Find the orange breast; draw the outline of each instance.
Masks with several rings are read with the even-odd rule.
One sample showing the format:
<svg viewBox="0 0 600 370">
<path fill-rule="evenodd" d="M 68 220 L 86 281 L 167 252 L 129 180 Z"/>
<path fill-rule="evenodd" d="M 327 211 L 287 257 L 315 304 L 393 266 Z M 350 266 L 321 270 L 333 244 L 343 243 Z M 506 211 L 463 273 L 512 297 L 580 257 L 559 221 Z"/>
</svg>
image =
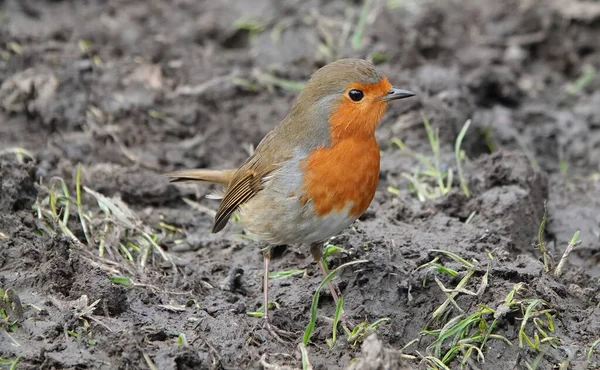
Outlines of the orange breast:
<svg viewBox="0 0 600 370">
<path fill-rule="evenodd" d="M 344 209 L 349 202 L 353 203 L 350 214 L 357 217 L 361 215 L 369 206 L 374 196 L 378 183 L 380 163 L 380 155 L 378 146 L 374 137 L 368 138 L 361 138 L 351 137 L 346 139 L 337 141 L 333 146 L 316 150 L 308 157 L 304 164 L 304 193 L 301 199 L 305 203 L 309 200 L 313 201 L 315 213 L 319 215 L 323 215 Z"/>
</svg>

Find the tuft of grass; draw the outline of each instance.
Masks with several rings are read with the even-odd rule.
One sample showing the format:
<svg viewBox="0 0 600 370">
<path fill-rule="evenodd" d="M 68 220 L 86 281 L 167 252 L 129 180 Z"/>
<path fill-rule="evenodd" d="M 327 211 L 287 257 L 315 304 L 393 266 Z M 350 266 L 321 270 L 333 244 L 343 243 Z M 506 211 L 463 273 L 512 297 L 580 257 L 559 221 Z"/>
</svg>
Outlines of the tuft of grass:
<svg viewBox="0 0 600 370">
<path fill-rule="evenodd" d="M 310 309 L 311 317 L 303 335 L 302 344 L 306 346 L 309 341 L 313 331 L 316 324 L 318 305 L 321 290 L 336 276 L 339 271 L 346 267 L 362 263 L 369 262 L 366 260 L 356 260 L 343 264 L 332 270 L 329 273 L 323 280 L 313 295 L 312 303 Z"/>
<path fill-rule="evenodd" d="M 540 299 L 530 299 L 520 302 L 521 308 L 524 308 L 524 312 L 519 332 L 519 347 L 523 348 L 525 343 L 531 348 L 537 351 L 541 351 L 541 344 L 546 343 L 556 346 L 560 341 L 559 337 L 554 337 L 548 334 L 554 332 L 553 318 L 551 314 L 553 310 L 549 305 L 549 304 Z M 527 326 L 531 318 L 534 327 L 533 332 L 533 340 L 530 339 L 526 332 Z M 546 316 L 546 322 L 545 322 L 537 316 Z"/>
<path fill-rule="evenodd" d="M 64 179 L 57 177 L 51 178 L 47 186 L 40 182 L 39 187 L 41 188 L 33 208 L 37 215 L 40 227 L 38 231 L 52 236 L 59 235 L 67 237 L 76 246 L 83 249 L 96 249 L 100 264 L 114 277 L 110 280 L 115 284 L 128 285 L 135 285 L 128 276 L 135 274 L 146 267 L 147 263 L 154 263 L 157 258 L 172 263 L 167 254 L 160 245 L 163 240 L 184 231 L 161 220 L 158 225 L 151 226 L 143 223 L 135 213 L 120 199 L 105 196 L 82 184 L 82 166 L 78 165 L 75 173 L 74 190 Z M 117 264 L 103 259 L 108 258 Z"/>
<path fill-rule="evenodd" d="M 161 256 L 164 261 L 170 261 L 166 254 L 157 243 L 158 235 L 149 231 L 149 228 L 141 222 L 135 213 L 123 202 L 119 199 L 115 198 L 109 198 L 89 188 L 84 186 L 84 191 L 93 196 L 96 200 L 100 209 L 104 212 L 106 218 L 109 222 L 117 224 L 126 229 L 128 236 L 125 242 L 120 244 L 121 249 L 126 255 L 128 260 L 133 262 L 132 252 L 137 255 L 137 261 L 141 267 L 145 267 L 148 259 L 151 255 L 151 251 L 154 250 Z"/>
<path fill-rule="evenodd" d="M 431 251 L 440 254 L 434 257 L 433 260 L 420 266 L 416 270 L 434 271 L 453 277 L 464 275 L 454 289 L 447 289 L 438 278 L 433 277 L 437 284 L 445 295 L 446 299 L 432 314 L 433 320 L 438 321 L 448 317 L 453 312 L 450 308 L 451 303 L 458 314 L 450 318 L 438 329 L 423 328 L 421 336 L 433 337 L 433 341 L 427 347 L 427 356 L 421 356 L 422 360 L 434 368 L 455 368 L 449 365 L 459 358 L 461 368 L 466 366 L 473 360 L 483 363 L 485 359 L 484 353 L 486 343 L 490 340 L 499 340 L 512 346 L 512 342 L 505 337 L 494 332 L 498 322 L 504 314 L 514 308 L 517 303 L 515 296 L 522 285 L 516 286 L 508 293 L 504 303 L 495 309 L 483 304 L 478 304 L 476 309 L 470 313 L 465 311 L 457 304 L 455 299 L 459 293 L 481 297 L 488 285 L 489 272 L 485 272 L 478 284 L 479 288 L 475 292 L 465 289 L 471 283 L 478 269 L 479 270 L 477 261 L 471 262 L 453 252 L 438 250 Z M 443 266 L 441 256 L 449 258 L 459 264 L 459 268 L 453 269 Z"/>
<path fill-rule="evenodd" d="M 434 337 L 433 341 L 427 347 L 427 356 L 422 360 L 438 368 L 450 367 L 454 360 L 461 359 L 459 367 L 463 368 L 469 364 L 472 358 L 480 363 L 484 363 L 485 359 L 484 351 L 489 340 L 498 340 L 512 346 L 512 342 L 507 338 L 494 332 L 498 324 L 507 314 L 521 312 L 523 315 L 518 333 L 520 349 L 527 346 L 537 352 L 541 357 L 547 351 L 546 344 L 556 348 L 560 340 L 550 334 L 554 332 L 552 309 L 547 303 L 540 299 L 519 299 L 516 294 L 523 289 L 524 284 L 520 283 L 514 285 L 505 297 L 504 302 L 495 309 L 479 303 L 476 310 L 469 314 L 458 308 L 459 314 L 447 320 L 440 329 L 423 329 L 421 335 Z M 536 360 L 533 366 L 535 368 Z M 533 339 L 529 336 L 533 335 Z"/>
<path fill-rule="evenodd" d="M 401 175 L 409 181 L 409 189 L 414 193 L 420 201 L 432 200 L 445 195 L 451 190 L 452 186 L 454 173 L 452 169 L 442 170 L 441 161 L 439 130 L 432 128 L 427 117 L 422 114 L 422 118 L 432 153 L 432 160 L 423 154 L 412 152 L 399 138 L 393 138 L 390 143 L 397 146 L 401 151 L 401 154 L 411 157 L 420 163 L 421 167 L 414 167 L 412 174 L 404 173 Z M 462 165 L 465 159 L 464 151 L 461 148 L 462 142 L 471 123 L 468 119 L 463 126 L 459 134 L 455 143 L 455 158 L 459 175 L 460 186 L 466 196 L 471 196 L 465 180 Z M 400 193 L 397 189 L 392 187 L 387 190 L 393 193 Z"/>
</svg>

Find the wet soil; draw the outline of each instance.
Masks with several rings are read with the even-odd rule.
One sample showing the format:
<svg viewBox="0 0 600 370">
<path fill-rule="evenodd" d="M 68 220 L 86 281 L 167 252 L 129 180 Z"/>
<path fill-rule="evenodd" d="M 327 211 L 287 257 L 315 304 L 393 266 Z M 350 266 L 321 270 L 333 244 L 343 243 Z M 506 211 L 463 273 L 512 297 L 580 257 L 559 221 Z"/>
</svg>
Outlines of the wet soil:
<svg viewBox="0 0 600 370">
<path fill-rule="evenodd" d="M 136 369 L 140 368 L 177 369 L 301 368 L 298 343 L 309 320 L 311 300 L 321 278 L 305 246 L 278 247 L 272 270 L 307 269 L 305 274 L 271 282 L 274 325 L 297 334 L 294 342 L 284 345 L 274 341 L 259 319 L 246 314 L 262 306 L 262 257 L 258 244 L 245 238 L 235 222 L 218 234 L 209 234 L 216 202 L 204 197 L 212 190 L 208 185 L 171 185 L 158 174 L 183 167 L 232 168 L 245 159 L 248 150 L 284 117 L 298 91 L 273 82 L 272 76 L 289 81 L 305 81 L 316 68 L 341 56 L 372 58 L 395 86 L 415 90 L 417 97 L 391 105 L 377 133 L 382 152 L 380 188 L 369 210 L 358 222 L 331 241 L 348 252 L 329 257 L 330 268 L 361 258 L 369 262 L 345 268 L 335 280 L 343 294 L 347 317 L 355 323 L 390 318 L 363 344 L 349 344 L 343 331 L 332 349 L 327 346 L 335 306 L 329 293 L 322 292 L 317 325 L 307 350 L 314 369 L 377 369 L 426 368 L 434 337 L 421 331 L 440 329 L 454 316 L 471 314 L 484 305 L 496 311 L 497 324 L 494 331 L 512 343 L 490 339 L 483 349 L 485 364 L 460 352 L 448 367 L 524 369 L 537 363 L 537 368 L 599 369 L 600 352 L 587 353 L 600 335 L 600 79 L 594 76 L 600 67 L 600 9 L 597 1 L 482 0 L 478 1 L 370 1 L 361 45 L 351 46 L 364 3 L 360 1 L 161 1 L 157 0 L 53 1 L 5 0 L 0 2 L 0 285 L 10 306 L 18 295 L 23 311 L 5 308 L 0 335 L 0 358 L 19 359 L 17 369 Z M 129 226 L 115 222 L 103 233 L 87 237 L 77 215 L 75 190 L 77 165 L 81 163 L 81 183 L 95 192 L 121 200 L 133 211 L 136 227 L 153 235 L 170 260 L 165 262 L 156 251 L 141 261 L 128 262 L 118 250 Z M 462 145 L 467 158 L 464 170 L 471 196 L 465 197 L 456 180 L 451 191 L 438 199 L 421 202 L 414 196 L 403 173 L 411 173 L 419 164 L 389 143 L 399 137 L 411 150 L 428 155 L 431 151 L 422 122 L 423 114 L 440 133 L 442 166 L 456 170 L 452 145 L 467 118 L 473 121 Z M 540 299 L 546 302 L 555 332 L 539 325 L 551 337 L 536 351 L 518 341 L 526 306 L 502 307 L 508 294 L 519 283 L 523 283 L 514 300 Z M 64 216 L 64 207 L 53 223 L 37 210 L 48 206 L 50 185 L 60 176 L 71 191 L 71 215 L 66 222 L 70 235 L 56 221 Z M 431 318 L 447 297 L 433 277 L 450 290 L 471 272 L 467 290 L 459 293 L 442 318 Z M 576 230 L 581 237 L 559 278 L 552 272 Z M 543 236 L 551 262 L 546 273 L 537 237 L 546 202 L 548 219 Z M 91 193 L 83 192 L 83 209 L 96 211 L 87 226 L 95 231 L 102 215 Z M 459 275 L 455 276 L 418 267 L 436 258 Z M 475 264 L 471 271 L 438 250 L 450 251 Z M 530 323 L 525 329 L 530 339 L 543 334 Z M 100 234 L 108 254 L 99 257 Z M 119 283 L 115 275 L 127 277 L 130 284 Z M 27 149 L 31 157 L 13 148 Z"/>
</svg>

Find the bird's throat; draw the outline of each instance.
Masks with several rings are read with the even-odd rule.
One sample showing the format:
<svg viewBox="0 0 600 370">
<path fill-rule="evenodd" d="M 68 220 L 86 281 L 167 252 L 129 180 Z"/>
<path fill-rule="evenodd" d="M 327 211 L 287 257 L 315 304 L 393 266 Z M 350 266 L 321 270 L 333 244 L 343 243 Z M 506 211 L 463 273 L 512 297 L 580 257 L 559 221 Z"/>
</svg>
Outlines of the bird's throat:
<svg viewBox="0 0 600 370">
<path fill-rule="evenodd" d="M 368 140 L 374 137 L 376 128 L 386 110 L 387 104 L 383 102 L 371 102 L 367 107 L 345 102 L 341 102 L 331 113 L 329 119 L 329 124 L 331 131 L 331 138 L 332 144 L 352 137 L 361 140 Z"/>
</svg>

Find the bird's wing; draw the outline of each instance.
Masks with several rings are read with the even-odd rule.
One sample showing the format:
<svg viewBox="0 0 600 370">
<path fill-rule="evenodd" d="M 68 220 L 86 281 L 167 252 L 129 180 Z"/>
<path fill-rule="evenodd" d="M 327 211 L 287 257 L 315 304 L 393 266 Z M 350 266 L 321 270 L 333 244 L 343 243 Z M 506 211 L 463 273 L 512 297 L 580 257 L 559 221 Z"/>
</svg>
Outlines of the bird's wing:
<svg viewBox="0 0 600 370">
<path fill-rule="evenodd" d="M 272 133 L 269 133 L 259 145 L 253 155 L 237 170 L 227 188 L 215 217 L 213 228 L 213 234 L 223 229 L 234 212 L 243 204 L 248 201 L 258 193 L 263 187 L 265 177 L 272 173 L 277 167 L 279 163 L 283 158 L 280 151 L 264 149 L 271 146 Z"/>
<path fill-rule="evenodd" d="M 215 217 L 212 233 L 216 233 L 223 229 L 234 212 L 243 204 L 248 201 L 263 189 L 265 177 L 271 175 L 274 170 L 278 168 L 280 164 L 290 159 L 289 138 L 285 138 L 289 145 L 283 145 L 277 140 L 285 136 L 275 134 L 279 128 L 277 127 L 268 133 L 257 147 L 253 155 L 249 157 L 245 163 L 237 170 L 227 188 Z"/>
<path fill-rule="evenodd" d="M 232 215 L 238 208 L 241 205 L 249 200 L 262 189 L 262 179 L 266 174 L 260 174 L 256 171 L 251 169 L 242 172 L 243 168 L 241 168 L 236 175 L 228 187 L 216 214 L 212 232 L 215 233 L 223 229 Z"/>
</svg>

